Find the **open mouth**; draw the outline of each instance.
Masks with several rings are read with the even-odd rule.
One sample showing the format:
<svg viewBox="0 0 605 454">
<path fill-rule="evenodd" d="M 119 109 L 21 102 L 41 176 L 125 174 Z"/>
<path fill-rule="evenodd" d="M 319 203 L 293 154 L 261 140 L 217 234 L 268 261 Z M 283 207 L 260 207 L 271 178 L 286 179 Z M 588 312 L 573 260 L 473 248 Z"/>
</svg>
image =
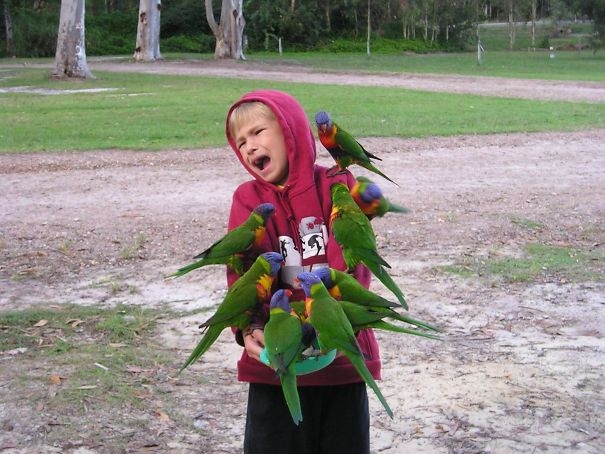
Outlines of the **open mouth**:
<svg viewBox="0 0 605 454">
<path fill-rule="evenodd" d="M 257 168 L 262 171 L 269 164 L 270 160 L 270 158 L 266 156 L 264 156 L 254 160 L 252 164 Z"/>
</svg>

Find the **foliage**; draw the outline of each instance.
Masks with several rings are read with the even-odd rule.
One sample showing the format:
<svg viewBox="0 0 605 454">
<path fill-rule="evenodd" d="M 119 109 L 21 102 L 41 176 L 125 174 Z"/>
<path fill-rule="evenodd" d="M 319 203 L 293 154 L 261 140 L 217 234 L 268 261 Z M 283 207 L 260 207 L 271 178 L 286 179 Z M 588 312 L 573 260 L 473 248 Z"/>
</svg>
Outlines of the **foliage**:
<svg viewBox="0 0 605 454">
<path fill-rule="evenodd" d="M 245 36 L 249 51 L 277 50 L 279 37 L 285 51 L 304 51 L 329 48 L 326 43 L 337 42 L 340 51 L 345 51 L 344 40 L 350 40 L 349 47 L 356 52 L 367 34 L 368 3 L 371 7 L 370 21 L 373 42 L 383 39 L 403 40 L 402 45 L 393 47 L 393 51 L 427 52 L 434 49 L 450 51 L 454 50 L 473 49 L 476 43 L 476 30 L 479 23 L 487 34 L 484 42 L 490 50 L 509 48 L 506 27 L 508 12 L 505 2 L 427 0 L 402 2 L 393 0 L 332 0 L 328 2 L 309 2 L 285 0 L 244 0 L 244 13 L 246 20 Z M 87 0 L 86 13 L 87 55 L 132 54 L 136 39 L 138 0 L 111 1 Z M 60 1 L 27 3 L 17 0 L 6 0 L 6 4 L 12 8 L 15 55 L 23 57 L 54 56 Z M 189 51 L 204 52 L 212 34 L 206 21 L 203 0 L 164 0 L 162 4 L 161 25 L 161 38 L 168 51 Z M 553 36 L 544 26 L 554 31 L 562 20 L 570 21 L 579 15 L 583 18 L 594 19 L 594 28 L 578 39 L 589 44 L 595 49 L 601 44 L 605 30 L 605 0 L 552 0 L 548 2 L 537 2 L 537 17 L 540 30 L 535 42 L 541 46 L 556 44 L 560 36 Z M 517 33 L 514 49 L 529 48 L 529 39 L 521 37 L 527 30 L 531 16 L 529 2 L 514 2 Z M 486 19 L 492 23 L 501 22 L 505 28 L 498 30 L 501 39 L 494 44 L 487 39 L 489 32 L 482 27 Z M 0 27 L 0 42 L 5 39 L 5 29 Z M 372 50 L 378 52 L 381 46 L 372 42 Z M 0 46 L 0 56 L 5 56 L 6 46 Z M 214 0 L 215 7 L 220 6 L 220 1 Z"/>
<path fill-rule="evenodd" d="M 161 49 L 163 53 L 172 52 L 198 53 L 209 53 L 214 51 L 215 40 L 213 36 L 201 34 L 195 35 L 174 35 L 161 40 Z"/>
<path fill-rule="evenodd" d="M 86 49 L 87 55 L 128 55 L 134 52 L 136 40 L 138 10 L 131 10 L 126 12 L 121 12 L 107 13 L 94 16 L 92 15 L 87 15 L 86 20 Z"/>
<path fill-rule="evenodd" d="M 244 10 L 247 18 L 246 33 L 249 46 L 254 49 L 276 49 L 278 38 L 282 39 L 283 45 L 289 50 L 306 50 L 311 49 L 324 30 L 317 20 L 317 10 L 307 3 L 299 3 L 294 11 L 290 10 L 290 0 L 274 0 L 266 2 L 245 2 Z"/>
<path fill-rule="evenodd" d="M 13 27 L 15 31 L 14 38 L 14 54 L 18 56 L 29 57 L 43 57 L 54 56 L 57 42 L 58 20 L 58 10 L 54 8 L 49 8 L 42 11 L 35 11 L 30 9 L 23 8 L 16 10 L 13 14 Z M 6 49 L 4 45 L 0 50 L 0 55 L 5 56 Z"/>
</svg>

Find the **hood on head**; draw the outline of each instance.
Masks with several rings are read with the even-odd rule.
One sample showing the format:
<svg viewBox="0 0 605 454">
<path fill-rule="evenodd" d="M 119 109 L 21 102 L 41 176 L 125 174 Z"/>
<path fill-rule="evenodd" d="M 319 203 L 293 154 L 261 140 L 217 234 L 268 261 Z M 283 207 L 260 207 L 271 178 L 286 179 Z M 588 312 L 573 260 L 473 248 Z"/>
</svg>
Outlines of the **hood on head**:
<svg viewBox="0 0 605 454">
<path fill-rule="evenodd" d="M 226 136 L 229 143 L 239 160 L 249 173 L 257 180 L 264 183 L 264 181 L 249 168 L 244 161 L 229 131 L 229 119 L 234 108 L 245 102 L 261 102 L 268 106 L 274 113 L 282 129 L 288 155 L 289 167 L 289 174 L 287 186 L 295 186 L 299 180 L 313 179 L 313 164 L 316 159 L 316 151 L 314 135 L 305 112 L 297 100 L 287 93 L 275 90 L 257 90 L 245 94 L 231 106 L 226 119 Z"/>
</svg>

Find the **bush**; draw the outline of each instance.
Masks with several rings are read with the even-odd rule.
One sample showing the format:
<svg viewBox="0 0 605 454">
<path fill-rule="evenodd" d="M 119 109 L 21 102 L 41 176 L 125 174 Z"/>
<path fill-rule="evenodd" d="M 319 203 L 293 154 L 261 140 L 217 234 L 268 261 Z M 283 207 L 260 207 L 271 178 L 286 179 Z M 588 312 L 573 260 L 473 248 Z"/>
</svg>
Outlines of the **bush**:
<svg viewBox="0 0 605 454">
<path fill-rule="evenodd" d="M 89 55 L 121 55 L 134 53 L 136 42 L 138 19 L 138 9 L 125 12 L 116 12 L 103 14 L 95 16 L 90 15 L 86 17 L 86 30 L 85 34 L 86 42 L 86 53 Z"/>
<path fill-rule="evenodd" d="M 176 35 L 161 40 L 160 49 L 163 52 L 173 52 L 196 53 L 214 53 L 215 39 L 213 36 L 203 35 L 192 36 Z"/>
<path fill-rule="evenodd" d="M 32 10 L 21 9 L 14 12 L 13 17 L 14 41 L 14 52 L 16 57 L 54 57 L 56 49 L 57 37 L 59 22 L 59 16 L 58 11 L 49 11 L 36 12 Z M 6 51 L 4 47 L 1 51 L 3 56 Z"/>
</svg>

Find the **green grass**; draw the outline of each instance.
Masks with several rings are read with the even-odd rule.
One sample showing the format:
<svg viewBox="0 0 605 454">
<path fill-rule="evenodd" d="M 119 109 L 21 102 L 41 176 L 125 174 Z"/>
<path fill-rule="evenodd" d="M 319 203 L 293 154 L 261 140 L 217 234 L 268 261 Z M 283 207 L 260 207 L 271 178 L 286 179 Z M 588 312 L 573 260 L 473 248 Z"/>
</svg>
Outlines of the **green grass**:
<svg viewBox="0 0 605 454">
<path fill-rule="evenodd" d="M 468 256 L 457 264 L 439 267 L 442 271 L 470 278 L 478 275 L 488 278 L 497 278 L 509 283 L 521 283 L 541 281 L 547 281 L 584 282 L 589 281 L 604 282 L 603 263 L 605 259 L 605 254 L 597 251 L 588 251 L 575 248 L 533 243 L 524 246 L 522 255 L 518 257 L 500 257 L 481 260 Z"/>
<path fill-rule="evenodd" d="M 25 382 L 41 380 L 46 387 L 53 376 L 60 378 L 62 385 L 60 392 L 52 401 L 52 405 L 59 407 L 80 402 L 83 397 L 102 400 L 104 404 L 117 405 L 136 405 L 139 401 L 136 394 L 143 392 L 140 380 L 133 380 L 132 371 L 152 370 L 159 360 L 169 365 L 168 353 L 157 347 L 152 339 L 158 317 L 171 317 L 170 312 L 160 312 L 135 306 L 118 306 L 111 308 L 65 304 L 65 305 L 4 312 L 0 314 L 0 352 L 22 348 L 21 360 L 34 361 L 39 367 L 47 370 L 47 377 L 36 374 L 20 377 Z"/>
<path fill-rule="evenodd" d="M 218 78 L 94 72 L 98 79 L 83 81 L 65 82 L 48 79 L 49 69 L 20 68 L 0 71 L 0 88 L 25 86 L 54 90 L 83 89 L 113 89 L 109 91 L 50 95 L 26 93 L 0 93 L 0 152 L 22 152 L 107 149 L 157 150 L 171 148 L 189 149 L 225 145 L 224 120 L 228 108 L 241 94 L 252 89 L 269 87 L 288 91 L 301 100 L 311 121 L 316 110 L 328 109 L 355 136 L 384 136 L 417 137 L 528 131 L 568 131 L 605 127 L 605 104 L 537 101 L 424 92 L 380 87 L 350 87 Z"/>
<path fill-rule="evenodd" d="M 301 53 L 291 53 L 281 57 L 274 53 L 249 54 L 249 61 L 260 62 L 274 65 L 283 64 L 299 65 L 321 71 L 362 71 L 375 72 L 453 74 L 473 76 L 480 76 L 558 80 L 605 81 L 605 52 L 601 51 L 594 55 L 590 51 L 576 52 L 572 51 L 556 52 L 556 59 L 550 59 L 549 53 L 543 50 L 531 51 L 493 51 L 485 49 L 482 65 L 477 64 L 476 52 L 458 53 L 415 54 L 381 55 L 377 54 L 369 56 L 361 53 L 335 54 Z"/>
</svg>

